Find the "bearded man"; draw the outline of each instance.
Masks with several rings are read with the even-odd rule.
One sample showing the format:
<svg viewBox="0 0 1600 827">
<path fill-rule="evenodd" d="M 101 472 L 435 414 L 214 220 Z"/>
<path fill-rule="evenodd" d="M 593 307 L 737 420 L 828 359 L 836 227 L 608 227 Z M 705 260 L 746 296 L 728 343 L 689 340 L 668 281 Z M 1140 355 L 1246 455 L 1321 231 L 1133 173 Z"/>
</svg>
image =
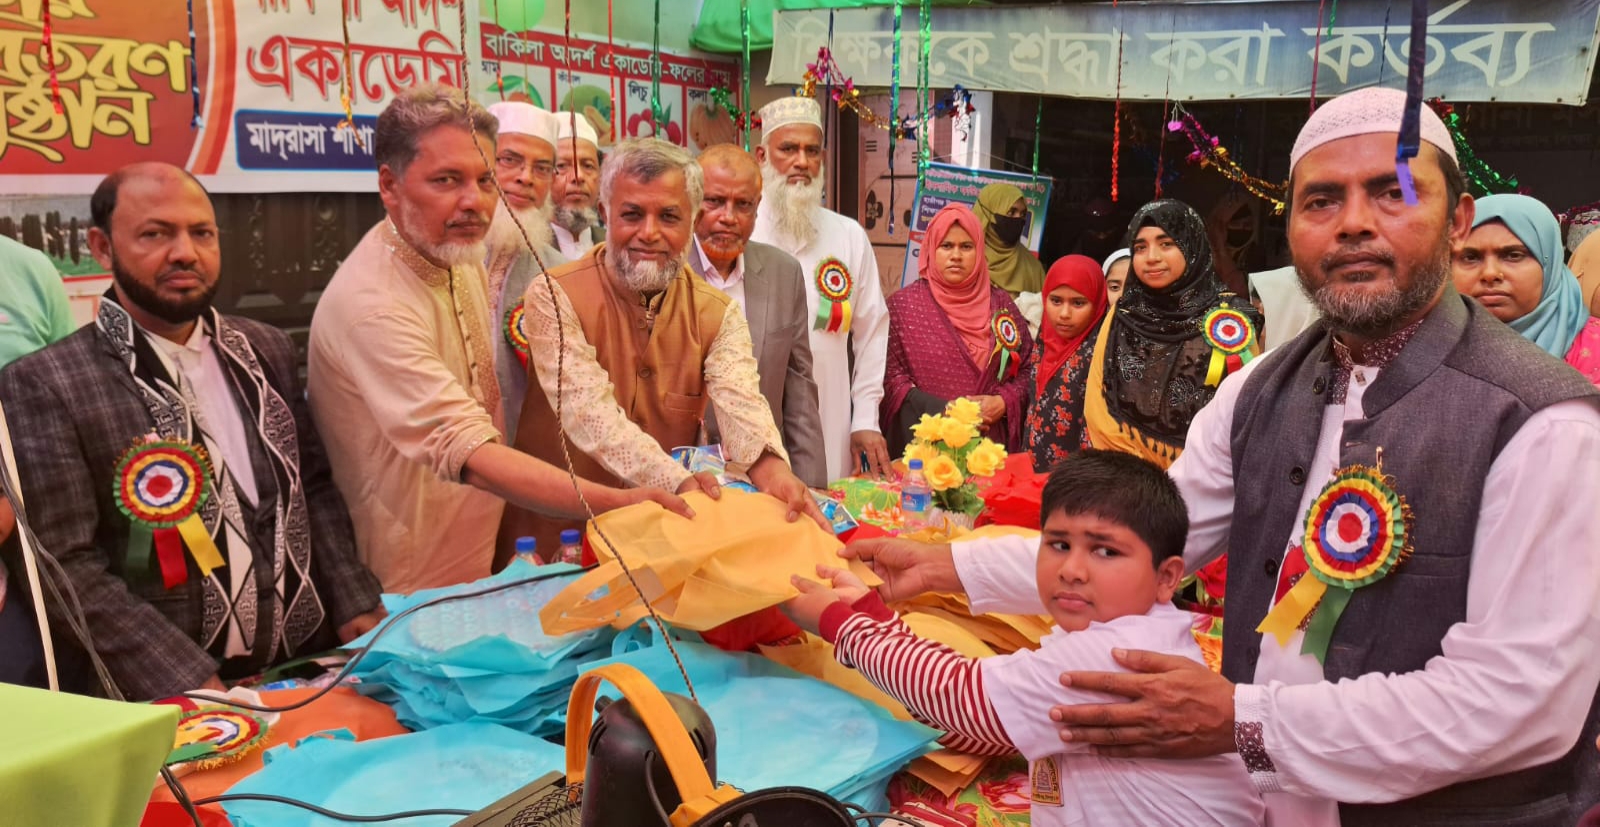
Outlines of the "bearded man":
<svg viewBox="0 0 1600 827">
<path fill-rule="evenodd" d="M 865 232 L 856 222 L 822 206 L 823 169 L 821 107 L 810 97 L 788 97 L 772 102 L 760 111 L 764 135 L 755 152 L 763 177 L 763 194 L 751 240 L 777 247 L 799 260 L 806 283 L 807 318 L 812 319 L 810 338 L 829 480 L 857 473 L 885 474 L 891 460 L 878 424 L 888 340 L 888 315 L 873 249 Z"/>
<path fill-rule="evenodd" d="M 566 517 L 585 516 L 580 489 L 597 512 L 650 499 L 687 514 L 683 500 L 661 491 L 613 489 L 582 482 L 502 443 L 500 392 L 494 369 L 484 243 L 497 198 L 491 167 L 498 124 L 488 112 L 452 87 L 428 83 L 403 92 L 380 114 L 373 138 L 380 193 L 389 215 L 365 236 L 333 277 L 320 300 L 312 322 L 308 366 L 311 405 L 334 462 L 334 476 L 349 503 L 361 556 L 391 592 L 405 592 L 475 580 L 490 574 L 495 532 L 506 502 Z"/>
<path fill-rule="evenodd" d="M 495 373 L 500 386 L 504 416 L 503 434 L 508 442 L 514 438 L 526 389 L 527 341 L 521 330 L 522 296 L 533 277 L 543 269 L 556 267 L 569 260 L 550 244 L 554 236 L 550 225 L 553 209 L 549 196 L 555 167 L 556 144 L 559 127 L 556 116 L 527 102 L 503 101 L 487 107 L 497 122 L 495 174 L 503 198 L 497 205 L 488 236 L 489 295 L 493 304 L 490 318 L 495 340 Z"/>
<path fill-rule="evenodd" d="M 597 133 L 585 117 L 569 112 L 555 113 L 559 124 L 556 167 L 552 193 L 554 213 L 551 225 L 558 246 L 567 260 L 577 260 L 595 244 L 606 238 L 597 204 L 600 164 Z"/>
<path fill-rule="evenodd" d="M 1469 234 L 1475 210 L 1447 128 L 1427 106 L 1420 109 L 1420 150 L 1403 179 L 1394 159 L 1407 96 L 1399 90 L 1368 87 L 1321 105 L 1302 129 L 1290 155 L 1288 241 L 1302 287 L 1322 314 L 1319 323 L 1230 376 L 1190 426 L 1184 452 L 1171 470 L 1190 511 L 1185 567 L 1195 571 L 1227 550 L 1228 562 L 1221 675 L 1187 660 L 1138 651 L 1114 653 L 1125 672 L 1067 672 L 1052 717 L 1064 740 L 1110 758 L 1186 758 L 1238 751 L 1267 806 L 1268 823 L 1331 827 L 1480 824 L 1567 827 L 1600 798 L 1596 697 L 1600 679 L 1600 554 L 1600 393 L 1577 372 L 1504 325 L 1451 285 L 1451 249 Z M 1033 583 L 1039 544 L 979 541 L 923 554 L 899 545 L 866 549 L 895 582 L 948 590 L 957 572 L 977 611 L 1039 611 L 994 597 Z"/>
<path fill-rule="evenodd" d="M 611 236 L 578 260 L 535 279 L 525 297 L 527 331 L 532 355 L 529 382 L 544 389 L 526 396 L 516 447 L 553 463 L 563 462 L 563 439 L 577 475 L 607 484 L 656 486 L 681 493 L 696 489 L 719 497 L 716 479 L 707 474 L 692 474 L 668 454 L 674 447 L 697 445 L 708 403 L 715 405 L 727 460 L 745 467 L 755 487 L 789 504 L 791 520 L 804 513 L 826 526 L 806 486 L 792 473 L 773 414 L 761 392 L 747 325 L 739 305 L 695 275 L 686 263 L 703 194 L 702 172 L 684 149 L 655 138 L 626 140 L 609 154 L 601 172 L 600 191 Z M 516 537 L 536 536 L 539 549 L 554 551 L 561 530 L 581 524 L 512 511 L 506 515 L 497 563 L 507 560 Z"/>
<path fill-rule="evenodd" d="M 333 480 L 298 379 L 294 347 L 286 333 L 259 322 L 219 313 L 210 305 L 219 284 L 221 252 L 214 210 L 205 189 L 186 171 L 164 163 L 127 165 L 102 181 L 91 198 L 90 251 L 114 276 L 93 323 L 6 368 L 0 378 L 29 525 L 67 579 L 109 678 L 129 700 L 148 700 L 257 673 L 277 663 L 352 640 L 382 619 L 378 580 L 358 562 L 348 514 Z M 52 602 L 47 605 L 64 690 L 99 693 L 83 642 L 67 628 L 76 611 Z M 187 511 L 192 515 L 175 529 L 168 521 Z M 20 587 L 10 598 L 27 603 Z"/>
</svg>

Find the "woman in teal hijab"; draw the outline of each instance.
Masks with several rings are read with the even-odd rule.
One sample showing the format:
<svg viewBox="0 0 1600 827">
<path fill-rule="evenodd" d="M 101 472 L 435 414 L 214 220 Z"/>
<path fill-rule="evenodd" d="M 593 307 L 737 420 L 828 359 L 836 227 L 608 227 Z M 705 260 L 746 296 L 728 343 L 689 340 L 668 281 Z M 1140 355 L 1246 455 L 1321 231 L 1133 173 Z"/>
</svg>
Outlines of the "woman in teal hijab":
<svg viewBox="0 0 1600 827">
<path fill-rule="evenodd" d="M 1578 280 L 1564 262 L 1558 221 L 1545 205 L 1532 197 L 1514 194 L 1496 194 L 1477 200 L 1473 231 L 1454 253 L 1453 280 L 1458 291 L 1479 301 L 1492 314 L 1549 353 L 1568 362 L 1600 386 L 1600 320 L 1590 317 Z"/>
</svg>

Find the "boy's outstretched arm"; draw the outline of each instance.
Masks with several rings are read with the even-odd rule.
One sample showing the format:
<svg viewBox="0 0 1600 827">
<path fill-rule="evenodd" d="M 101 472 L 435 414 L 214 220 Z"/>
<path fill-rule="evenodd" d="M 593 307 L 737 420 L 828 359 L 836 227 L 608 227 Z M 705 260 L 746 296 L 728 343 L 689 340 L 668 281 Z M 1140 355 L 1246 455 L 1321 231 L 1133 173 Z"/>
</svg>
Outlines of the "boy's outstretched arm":
<svg viewBox="0 0 1600 827">
<path fill-rule="evenodd" d="M 842 664 L 853 667 L 875 685 L 902 703 L 918 720 L 948 733 L 938 741 L 943 746 L 978 755 L 1003 755 L 1017 751 L 984 691 L 979 663 L 935 642 L 920 639 L 878 596 L 847 571 L 818 566 L 818 575 L 833 580 L 833 588 L 796 576 L 793 581 L 802 593 L 783 607 L 798 625 L 825 638 L 835 646 L 835 656 Z"/>
</svg>

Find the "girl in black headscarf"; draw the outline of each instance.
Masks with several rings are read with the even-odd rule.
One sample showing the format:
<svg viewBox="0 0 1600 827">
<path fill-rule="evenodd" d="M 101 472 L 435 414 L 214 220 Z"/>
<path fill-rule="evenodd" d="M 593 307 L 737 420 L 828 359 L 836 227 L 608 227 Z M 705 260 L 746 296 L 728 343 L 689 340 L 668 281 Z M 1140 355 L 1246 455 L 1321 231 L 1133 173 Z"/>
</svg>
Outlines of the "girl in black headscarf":
<svg viewBox="0 0 1600 827">
<path fill-rule="evenodd" d="M 1256 351 L 1255 335 L 1260 319 L 1251 306 L 1223 288 L 1214 271 L 1212 254 L 1202 219 L 1192 208 L 1176 200 L 1159 200 L 1142 207 L 1131 220 L 1125 240 L 1132 253 L 1132 273 L 1117 304 L 1102 324 L 1086 387 L 1085 422 L 1094 447 L 1134 453 L 1168 468 L 1182 451 L 1188 426 L 1196 413 L 1211 400 L 1222 377 L 1238 367 Z"/>
</svg>

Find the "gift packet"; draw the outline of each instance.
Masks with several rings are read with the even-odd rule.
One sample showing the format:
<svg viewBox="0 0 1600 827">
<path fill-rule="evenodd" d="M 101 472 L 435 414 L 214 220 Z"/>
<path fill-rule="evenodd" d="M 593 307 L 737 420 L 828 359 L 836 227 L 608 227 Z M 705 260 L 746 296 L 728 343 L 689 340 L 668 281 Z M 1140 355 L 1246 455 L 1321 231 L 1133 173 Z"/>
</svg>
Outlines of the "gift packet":
<svg viewBox="0 0 1600 827">
<path fill-rule="evenodd" d="M 708 473 L 715 477 L 721 486 L 754 493 L 758 492 L 747 475 L 736 468 L 729 467 L 726 457 L 720 444 L 695 446 L 682 446 L 671 449 L 669 455 L 691 473 Z"/>
</svg>

